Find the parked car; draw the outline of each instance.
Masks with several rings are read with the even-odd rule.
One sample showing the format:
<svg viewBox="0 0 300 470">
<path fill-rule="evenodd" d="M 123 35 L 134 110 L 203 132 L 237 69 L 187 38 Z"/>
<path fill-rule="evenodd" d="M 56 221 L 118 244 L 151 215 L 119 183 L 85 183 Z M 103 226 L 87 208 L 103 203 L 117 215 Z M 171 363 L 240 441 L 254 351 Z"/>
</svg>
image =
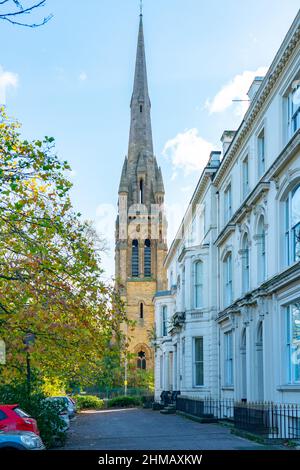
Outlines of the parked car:
<svg viewBox="0 0 300 470">
<path fill-rule="evenodd" d="M 40 437 L 34 433 L 26 431 L 10 431 L 8 432 L 0 431 L 0 450 L 44 450 L 45 447 Z"/>
<path fill-rule="evenodd" d="M 74 400 L 73 400 L 68 396 L 58 396 L 56 397 L 52 397 L 52 399 L 60 400 L 65 406 L 69 416 L 71 419 L 75 416 L 77 410 L 76 405 Z"/>
<path fill-rule="evenodd" d="M 39 431 L 36 420 L 32 418 L 16 404 L 14 405 L 0 405 L 0 431 L 27 431 L 32 432 L 39 435 Z"/>
<path fill-rule="evenodd" d="M 77 406 L 75 401 L 72 397 L 68 396 L 67 397 L 71 405 L 71 408 L 72 406 L 74 410 L 74 414 L 78 413 L 77 412 Z"/>
<path fill-rule="evenodd" d="M 49 397 L 45 399 L 49 402 L 53 402 L 57 404 L 58 406 L 58 413 L 64 424 L 64 427 L 61 429 L 63 432 L 68 430 L 70 426 L 70 420 L 69 413 L 68 411 L 66 402 L 59 397 Z"/>
</svg>

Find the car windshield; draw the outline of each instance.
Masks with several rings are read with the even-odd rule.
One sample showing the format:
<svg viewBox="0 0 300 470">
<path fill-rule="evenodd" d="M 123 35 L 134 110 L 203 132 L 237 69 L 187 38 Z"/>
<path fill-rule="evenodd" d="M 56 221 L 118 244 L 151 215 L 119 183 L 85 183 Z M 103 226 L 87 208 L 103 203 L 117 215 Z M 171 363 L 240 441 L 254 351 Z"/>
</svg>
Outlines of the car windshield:
<svg viewBox="0 0 300 470">
<path fill-rule="evenodd" d="M 22 418 L 29 418 L 30 416 L 25 412 L 21 409 L 17 407 L 12 410 L 19 415 L 17 416 L 20 416 Z"/>
</svg>

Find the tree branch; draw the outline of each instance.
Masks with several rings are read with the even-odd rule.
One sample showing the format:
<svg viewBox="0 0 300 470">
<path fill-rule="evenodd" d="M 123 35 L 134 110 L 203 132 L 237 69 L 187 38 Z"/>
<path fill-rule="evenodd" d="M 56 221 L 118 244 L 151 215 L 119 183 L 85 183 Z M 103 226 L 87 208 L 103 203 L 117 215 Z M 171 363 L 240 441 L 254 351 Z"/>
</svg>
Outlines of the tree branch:
<svg viewBox="0 0 300 470">
<path fill-rule="evenodd" d="M 27 27 L 34 28 L 41 26 L 47 23 L 54 16 L 51 14 L 46 17 L 44 17 L 42 21 L 38 23 L 25 23 L 21 21 L 16 20 L 15 18 L 20 16 L 32 13 L 32 11 L 38 8 L 45 6 L 46 0 L 42 0 L 36 3 L 29 7 L 25 8 L 22 5 L 19 0 L 13 0 L 14 3 L 19 10 L 6 13 L 0 13 L 0 20 L 3 20 L 15 25 Z M 6 4 L 10 0 L 1 0 L 0 5 Z"/>
</svg>

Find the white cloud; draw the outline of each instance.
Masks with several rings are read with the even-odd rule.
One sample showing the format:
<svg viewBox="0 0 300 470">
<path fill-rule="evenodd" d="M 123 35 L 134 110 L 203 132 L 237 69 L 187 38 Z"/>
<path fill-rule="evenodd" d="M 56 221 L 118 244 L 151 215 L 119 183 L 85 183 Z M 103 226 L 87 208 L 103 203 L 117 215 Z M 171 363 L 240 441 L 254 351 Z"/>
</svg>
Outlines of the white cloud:
<svg viewBox="0 0 300 470">
<path fill-rule="evenodd" d="M 86 81 L 88 78 L 88 76 L 86 72 L 82 71 L 79 76 L 79 80 L 82 81 Z"/>
<path fill-rule="evenodd" d="M 204 107 L 209 110 L 210 114 L 223 112 L 231 106 L 236 105 L 236 114 L 241 117 L 247 110 L 249 105 L 248 101 L 245 102 L 235 103 L 231 100 L 248 100 L 247 93 L 253 80 L 257 76 L 264 76 L 267 72 L 268 68 L 263 66 L 254 71 L 245 71 L 242 73 L 235 76 L 232 80 L 222 87 L 212 100 L 207 100 Z"/>
<path fill-rule="evenodd" d="M 191 185 L 187 185 L 189 186 L 181 186 L 180 191 L 183 193 L 188 193 L 190 194 L 193 190 L 193 186 Z"/>
<path fill-rule="evenodd" d="M 7 71 L 4 70 L 2 66 L 0 66 L 0 104 L 6 104 L 6 96 L 7 88 L 10 87 L 16 88 L 18 85 L 18 75 L 15 73 Z"/>
<path fill-rule="evenodd" d="M 208 160 L 209 155 L 213 148 L 212 144 L 201 137 L 197 129 L 193 128 L 177 134 L 177 136 L 166 143 L 163 150 L 163 156 L 172 161 L 174 172 L 173 177 L 177 169 L 183 169 L 186 174 L 196 171 L 201 171 L 205 166 Z"/>
</svg>

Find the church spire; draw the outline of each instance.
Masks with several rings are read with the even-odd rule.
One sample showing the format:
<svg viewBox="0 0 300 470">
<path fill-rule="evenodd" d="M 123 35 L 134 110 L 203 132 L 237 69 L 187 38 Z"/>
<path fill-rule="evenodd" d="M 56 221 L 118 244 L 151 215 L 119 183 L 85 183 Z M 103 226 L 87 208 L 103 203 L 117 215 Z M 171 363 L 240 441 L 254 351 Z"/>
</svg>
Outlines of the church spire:
<svg viewBox="0 0 300 470">
<path fill-rule="evenodd" d="M 151 122 L 150 112 L 151 108 L 151 104 L 149 96 L 147 74 L 145 50 L 143 27 L 143 16 L 141 12 L 140 17 L 136 61 L 134 83 L 133 91 L 131 101 L 131 119 L 129 143 L 128 158 L 129 161 L 136 161 L 142 151 L 144 155 L 153 155 L 153 148 Z"/>
</svg>

